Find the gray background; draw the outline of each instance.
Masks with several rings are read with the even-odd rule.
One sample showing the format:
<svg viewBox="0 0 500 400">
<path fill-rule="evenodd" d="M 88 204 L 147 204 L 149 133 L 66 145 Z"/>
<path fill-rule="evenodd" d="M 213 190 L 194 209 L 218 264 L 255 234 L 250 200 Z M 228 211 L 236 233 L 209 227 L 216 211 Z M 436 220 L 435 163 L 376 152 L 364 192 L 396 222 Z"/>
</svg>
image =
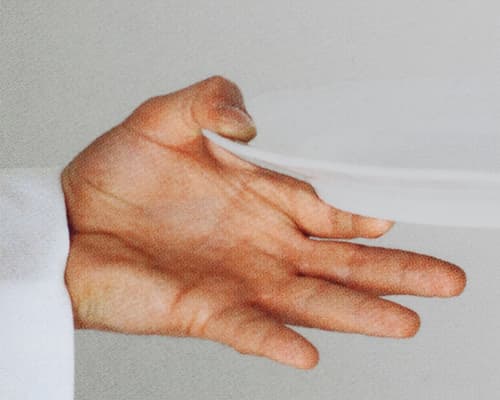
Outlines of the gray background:
<svg viewBox="0 0 500 400">
<path fill-rule="evenodd" d="M 306 87 L 337 79 L 443 76 L 450 74 L 497 74 L 500 66 L 500 7 L 496 1 L 322 1 L 168 1 L 142 2 L 120 1 L 1 1 L 0 16 L 0 167 L 65 164 L 88 142 L 126 116 L 139 102 L 152 95 L 168 92 L 217 73 L 236 81 L 248 97 L 270 89 Z M 284 399 L 336 398 L 341 399 L 460 399 L 496 397 L 499 391 L 500 327 L 497 310 L 500 278 L 497 251 L 500 245 L 500 231 L 464 230 L 399 224 L 390 234 L 376 244 L 408 248 L 447 258 L 465 267 L 469 280 L 465 294 L 458 299 L 444 300 L 404 298 L 400 301 L 422 313 L 422 329 L 415 339 L 399 341 L 300 329 L 319 347 L 322 359 L 317 369 L 308 372 L 296 371 L 262 359 L 242 356 L 218 344 L 188 339 L 125 336 L 92 332 L 76 333 L 76 399 L 209 399 L 213 398 Z"/>
</svg>

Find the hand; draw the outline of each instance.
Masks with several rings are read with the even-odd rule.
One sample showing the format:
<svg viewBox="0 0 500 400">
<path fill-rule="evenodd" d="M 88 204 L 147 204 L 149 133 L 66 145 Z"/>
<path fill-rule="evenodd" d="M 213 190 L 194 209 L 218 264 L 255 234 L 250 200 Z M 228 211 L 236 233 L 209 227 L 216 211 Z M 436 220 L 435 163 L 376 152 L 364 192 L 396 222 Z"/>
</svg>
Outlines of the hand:
<svg viewBox="0 0 500 400">
<path fill-rule="evenodd" d="M 311 368 L 318 363 L 318 354 L 313 345 L 285 324 L 378 336 L 407 337 L 414 335 L 419 328 L 419 318 L 413 311 L 377 296 L 392 294 L 408 294 L 424 296 L 451 296 L 459 294 L 465 286 L 465 274 L 458 267 L 431 257 L 403 251 L 369 247 L 343 241 L 310 239 L 311 236 L 331 239 L 380 236 L 392 226 L 390 222 L 353 215 L 328 206 L 318 198 L 310 186 L 294 179 L 248 164 L 210 142 L 201 135 L 201 127 L 246 142 L 255 136 L 255 126 L 245 110 L 241 93 L 234 84 L 220 77 L 213 77 L 179 91 L 147 100 L 126 120 L 97 139 L 65 168 L 62 178 L 71 232 L 71 243 L 66 279 L 73 306 L 75 323 L 78 328 L 107 330 L 124 333 L 187 336 L 210 339 L 227 344 L 242 353 L 259 355 L 300 368 Z"/>
</svg>

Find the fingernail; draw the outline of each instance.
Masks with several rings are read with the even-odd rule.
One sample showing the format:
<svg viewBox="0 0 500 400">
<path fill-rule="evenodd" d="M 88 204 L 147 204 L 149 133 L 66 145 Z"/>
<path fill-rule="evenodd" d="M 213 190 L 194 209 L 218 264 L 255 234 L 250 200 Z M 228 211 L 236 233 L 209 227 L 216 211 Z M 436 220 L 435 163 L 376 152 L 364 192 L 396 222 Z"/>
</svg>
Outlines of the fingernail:
<svg viewBox="0 0 500 400">
<path fill-rule="evenodd" d="M 230 108 L 236 111 L 245 119 L 246 123 L 253 125 L 255 125 L 252 117 L 246 111 L 239 107 L 233 106 L 232 106 L 228 108 Z"/>
<path fill-rule="evenodd" d="M 373 225 L 374 228 L 378 231 L 385 232 L 392 228 L 392 227 L 394 224 L 394 222 L 392 221 L 379 219 L 375 219 Z"/>
<path fill-rule="evenodd" d="M 256 126 L 254 121 L 251 116 L 239 107 L 232 106 L 224 107 L 233 113 L 237 113 L 239 117 L 235 118 L 234 115 L 227 121 L 227 126 L 225 130 L 234 135 L 240 140 L 247 141 L 253 139 L 256 135 Z"/>
</svg>

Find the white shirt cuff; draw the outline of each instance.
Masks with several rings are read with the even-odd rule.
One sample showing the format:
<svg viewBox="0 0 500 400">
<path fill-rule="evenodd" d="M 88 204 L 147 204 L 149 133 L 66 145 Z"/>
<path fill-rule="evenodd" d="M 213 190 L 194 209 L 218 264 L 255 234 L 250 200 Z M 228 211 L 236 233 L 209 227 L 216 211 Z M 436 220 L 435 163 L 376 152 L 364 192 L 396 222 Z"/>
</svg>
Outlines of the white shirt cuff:
<svg viewBox="0 0 500 400">
<path fill-rule="evenodd" d="M 64 274 L 69 248 L 69 236 L 64 198 L 60 181 L 61 168 L 32 168 L 28 169 L 0 169 L 0 384 L 0 399 L 18 400 L 40 399 L 73 400 L 74 360 L 74 334 L 71 302 L 64 281 Z"/>
</svg>

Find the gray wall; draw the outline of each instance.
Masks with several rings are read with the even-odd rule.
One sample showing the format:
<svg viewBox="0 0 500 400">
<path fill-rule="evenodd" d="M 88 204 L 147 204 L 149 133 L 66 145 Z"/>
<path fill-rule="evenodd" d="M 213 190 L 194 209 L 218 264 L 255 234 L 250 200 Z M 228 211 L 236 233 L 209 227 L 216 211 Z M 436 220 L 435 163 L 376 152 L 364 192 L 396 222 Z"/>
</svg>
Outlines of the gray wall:
<svg viewBox="0 0 500 400">
<path fill-rule="evenodd" d="M 494 1 L 367 1 L 355 0 L 312 2 L 298 1 L 165 1 L 143 2 L 119 1 L 28 1 L 0 0 L 0 167 L 65 164 L 91 140 L 126 116 L 134 106 L 149 96 L 171 91 L 216 73 L 236 81 L 248 97 L 275 88 L 307 87 L 335 79 L 476 74 L 486 75 L 500 72 L 500 5 Z M 464 295 L 458 299 L 442 300 L 406 298 L 401 300 L 422 314 L 422 328 L 417 337 L 406 342 L 300 329 L 320 348 L 322 360 L 314 371 L 300 372 L 260 359 L 242 356 L 218 344 L 186 339 L 132 337 L 83 331 L 76 334 L 76 399 L 208 399 L 213 398 L 284 399 L 336 398 L 341 399 L 463 399 L 496 397 L 500 387 L 497 377 L 500 354 L 498 307 L 500 272 L 497 265 L 500 231 L 464 230 L 399 224 L 387 237 L 377 242 L 382 245 L 404 247 L 445 257 L 465 267 L 470 281 Z"/>
</svg>

